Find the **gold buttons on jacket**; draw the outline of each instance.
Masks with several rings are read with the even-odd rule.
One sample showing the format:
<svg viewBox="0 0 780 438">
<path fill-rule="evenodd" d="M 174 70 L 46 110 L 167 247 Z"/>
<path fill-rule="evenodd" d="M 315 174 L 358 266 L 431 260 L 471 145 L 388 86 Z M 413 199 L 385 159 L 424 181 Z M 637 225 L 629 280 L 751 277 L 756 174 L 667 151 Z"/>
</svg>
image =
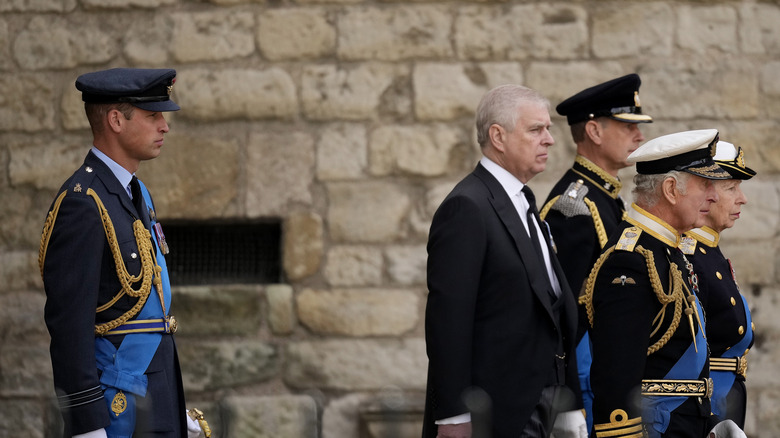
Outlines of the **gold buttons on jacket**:
<svg viewBox="0 0 780 438">
<path fill-rule="evenodd" d="M 720 280 L 722 280 L 722 276 L 720 272 L 716 271 L 716 277 Z"/>
<path fill-rule="evenodd" d="M 745 331 L 744 327 L 740 325 L 738 329 L 738 333 L 741 335 L 743 335 Z"/>
<path fill-rule="evenodd" d="M 731 297 L 730 301 L 732 306 L 735 306 L 736 305 L 736 301 L 734 297 Z"/>
</svg>

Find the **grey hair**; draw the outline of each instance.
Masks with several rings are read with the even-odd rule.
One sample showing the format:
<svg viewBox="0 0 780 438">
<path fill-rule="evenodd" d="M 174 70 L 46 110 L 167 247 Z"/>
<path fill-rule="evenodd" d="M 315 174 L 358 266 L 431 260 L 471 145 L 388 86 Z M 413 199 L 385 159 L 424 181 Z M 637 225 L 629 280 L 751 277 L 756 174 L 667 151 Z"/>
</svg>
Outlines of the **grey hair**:
<svg viewBox="0 0 780 438">
<path fill-rule="evenodd" d="M 550 104 L 548 99 L 535 90 L 517 84 L 506 84 L 494 88 L 483 96 L 476 110 L 476 126 L 478 143 L 482 148 L 488 144 L 490 127 L 495 123 L 510 132 L 515 128 L 519 115 L 519 107 L 525 103 L 534 103 L 542 105 L 549 109 Z"/>
<path fill-rule="evenodd" d="M 660 188 L 664 180 L 671 178 L 675 180 L 677 184 L 677 189 L 684 195 L 687 190 L 687 184 L 691 175 L 687 173 L 673 170 L 663 174 L 652 174 L 648 175 L 640 174 L 635 175 L 633 180 L 635 185 L 632 191 L 635 202 L 640 205 L 651 207 L 657 203 L 661 196 Z"/>
</svg>

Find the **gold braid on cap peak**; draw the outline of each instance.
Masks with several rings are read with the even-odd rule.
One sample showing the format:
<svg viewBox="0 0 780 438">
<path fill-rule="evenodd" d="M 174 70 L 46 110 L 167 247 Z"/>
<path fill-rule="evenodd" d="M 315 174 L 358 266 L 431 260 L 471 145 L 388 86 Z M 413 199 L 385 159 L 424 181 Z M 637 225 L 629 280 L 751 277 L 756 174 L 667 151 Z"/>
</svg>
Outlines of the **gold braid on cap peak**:
<svg viewBox="0 0 780 438">
<path fill-rule="evenodd" d="M 134 233 L 141 261 L 141 270 L 138 275 L 132 275 L 128 272 L 121 253 L 113 224 L 107 210 L 97 194 L 91 188 L 86 191 L 95 201 L 99 211 L 107 240 L 113 256 L 121 289 L 109 302 L 95 309 L 99 313 L 109 308 L 124 295 L 139 298 L 137 302 L 132 308 L 115 320 L 95 326 L 95 334 L 101 335 L 123 324 L 139 313 L 145 304 L 151 291 L 152 283 L 156 287 L 163 307 L 163 313 L 165 307 L 160 276 L 162 269 L 157 262 L 155 249 L 151 241 L 151 233 L 144 226 L 141 220 L 137 220 L 133 223 Z M 63 191 L 58 197 L 45 222 L 42 234 L 38 260 L 42 276 L 47 249 L 53 228 L 59 209 L 67 191 Z M 140 286 L 135 290 L 132 285 L 141 280 Z"/>
<path fill-rule="evenodd" d="M 670 293 L 665 293 L 656 268 L 652 251 L 644 249 L 641 245 L 632 250 L 644 257 L 648 271 L 648 275 L 651 286 L 662 307 L 653 320 L 654 327 L 651 333 L 651 337 L 659 331 L 663 323 L 667 305 L 674 302 L 674 312 L 672 322 L 661 338 L 647 349 L 647 355 L 654 353 L 663 347 L 670 339 L 679 325 L 682 313 L 682 304 L 686 302 L 682 285 L 683 280 L 681 272 L 674 263 L 670 263 Z M 579 303 L 585 305 L 587 315 L 590 326 L 593 327 L 595 315 L 593 303 L 593 293 L 596 279 L 602 266 L 609 256 L 615 250 L 614 246 L 605 251 L 596 262 L 584 285 L 583 293 L 579 298 Z"/>
</svg>

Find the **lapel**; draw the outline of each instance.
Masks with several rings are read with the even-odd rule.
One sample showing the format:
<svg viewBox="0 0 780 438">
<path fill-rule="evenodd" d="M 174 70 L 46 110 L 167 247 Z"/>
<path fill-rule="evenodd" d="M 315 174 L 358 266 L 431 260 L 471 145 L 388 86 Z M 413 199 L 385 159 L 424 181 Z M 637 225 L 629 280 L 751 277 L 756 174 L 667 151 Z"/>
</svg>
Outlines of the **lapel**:
<svg viewBox="0 0 780 438">
<path fill-rule="evenodd" d="M 533 293 L 537 296 L 551 317 L 553 316 L 548 290 L 551 286 L 544 266 L 537 256 L 530 238 L 512 201 L 495 177 L 480 164 L 474 171 L 475 176 L 483 182 L 492 196 L 489 197 L 489 201 L 493 207 L 497 215 L 511 236 L 517 249 L 530 282 Z"/>
<path fill-rule="evenodd" d="M 137 212 L 132 200 L 128 194 L 125 187 L 122 186 L 106 164 L 104 163 L 91 152 L 89 152 L 85 160 L 85 165 L 92 167 L 94 169 L 96 177 L 100 179 L 107 192 L 112 196 L 114 196 L 120 205 L 134 218 L 141 219 L 148 230 L 150 226 L 148 215 L 143 212 Z"/>
</svg>

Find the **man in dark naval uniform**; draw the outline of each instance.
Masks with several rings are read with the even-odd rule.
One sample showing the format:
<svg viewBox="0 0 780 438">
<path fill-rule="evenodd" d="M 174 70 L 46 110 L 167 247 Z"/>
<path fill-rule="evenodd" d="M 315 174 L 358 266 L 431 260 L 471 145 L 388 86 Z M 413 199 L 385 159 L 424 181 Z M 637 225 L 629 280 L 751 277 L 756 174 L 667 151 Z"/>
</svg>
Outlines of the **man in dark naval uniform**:
<svg viewBox="0 0 780 438">
<path fill-rule="evenodd" d="M 619 195 L 621 188 L 618 171 L 629 166 L 626 159 L 644 140 L 639 124 L 653 122 L 649 115 L 643 114 L 639 97 L 640 77 L 636 74 L 629 74 L 586 89 L 561 102 L 555 109 L 559 114 L 566 117 L 577 148 L 574 164 L 555 185 L 548 196 L 540 215 L 547 223 L 557 247 L 557 256 L 564 270 L 572 292 L 578 299 L 584 281 L 609 237 L 623 219 L 625 205 Z M 591 357 L 586 317 L 580 305 L 579 327 L 576 340 L 579 377 L 589 430 L 592 426 L 592 392 L 590 388 L 590 373 Z"/>
<path fill-rule="evenodd" d="M 744 427 L 747 401 L 745 382 L 748 352 L 753 343 L 754 336 L 750 310 L 745 298 L 741 293 L 732 264 L 722 253 L 719 244 L 721 234 L 726 228 L 731 228 L 740 216 L 742 206 L 748 201 L 740 186 L 742 181 L 752 178 L 757 173 L 745 165 L 744 152 L 729 142 L 719 141 L 714 159 L 716 163 L 731 175 L 730 179 L 716 182 L 715 186 L 720 200 L 714 203 L 703 227 L 694 229 L 686 233 L 680 247 L 694 266 L 699 282 L 699 297 L 706 315 L 706 331 L 711 354 L 710 361 L 710 375 L 714 383 L 712 410 L 716 415 L 733 420 L 740 428 Z"/>
<path fill-rule="evenodd" d="M 201 427 L 186 413 L 179 364 L 173 336 L 176 326 L 174 318 L 168 314 L 171 304 L 170 284 L 164 255 L 169 251 L 148 191 L 134 175 L 141 162 L 159 156 L 168 128 L 163 112 L 180 110 L 170 97 L 176 74 L 173 69 L 137 69 L 120 68 L 84 74 L 76 80 L 93 134 L 93 145 L 81 167 L 62 185 L 47 215 L 42 234 L 39 262 L 46 294 L 45 319 L 51 337 L 50 350 L 55 387 L 65 426 L 64 437 L 183 437 L 199 435 Z M 196 409 L 193 416 L 203 418 Z"/>
<path fill-rule="evenodd" d="M 594 429 L 596 437 L 702 438 L 709 437 L 746 437 L 732 420 L 721 421 L 710 412 L 712 382 L 709 376 L 709 356 L 704 323 L 705 316 L 697 296 L 697 280 L 691 263 L 678 248 L 682 233 L 703 224 L 711 206 L 718 198 L 712 181 L 731 177 L 712 160 L 718 135 L 715 129 L 673 133 L 647 142 L 628 157 L 636 164 L 634 202 L 627 210 L 626 218 L 611 237 L 585 283 L 583 298 L 589 322 L 593 351 L 591 381 L 594 394 Z"/>
</svg>

